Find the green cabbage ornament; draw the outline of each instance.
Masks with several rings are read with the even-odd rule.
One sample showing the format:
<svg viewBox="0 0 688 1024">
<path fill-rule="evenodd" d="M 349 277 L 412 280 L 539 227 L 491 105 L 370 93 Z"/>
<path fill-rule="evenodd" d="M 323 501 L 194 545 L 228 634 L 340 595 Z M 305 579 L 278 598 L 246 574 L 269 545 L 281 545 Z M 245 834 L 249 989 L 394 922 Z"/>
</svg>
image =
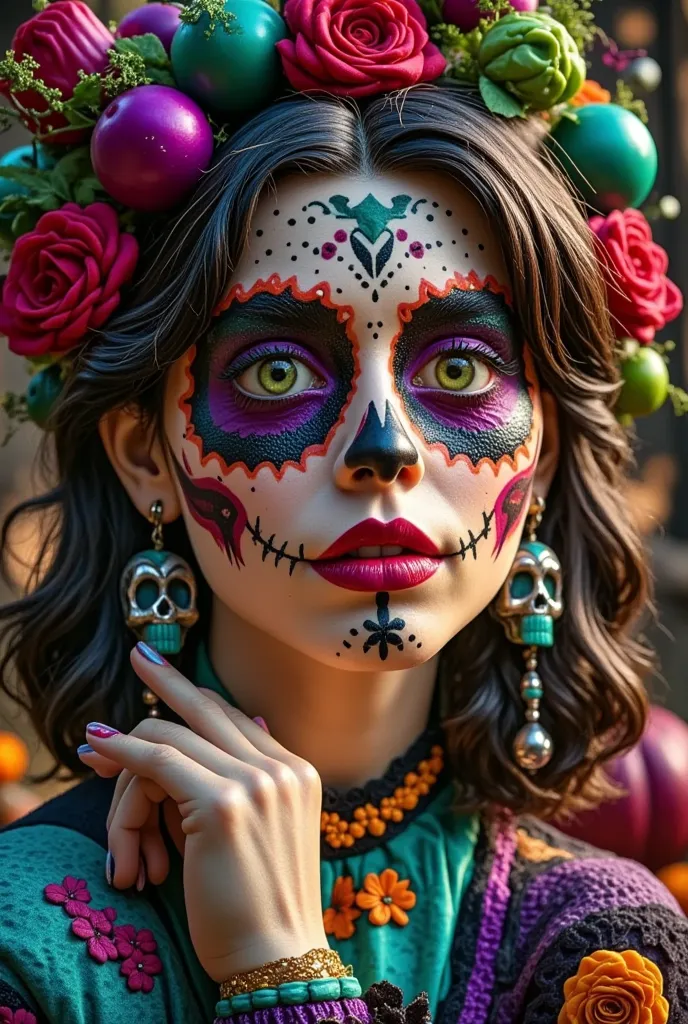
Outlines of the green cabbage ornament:
<svg viewBox="0 0 688 1024">
<path fill-rule="evenodd" d="M 492 112 L 508 117 L 523 116 L 527 110 L 546 111 L 556 104 L 566 102 L 578 92 L 586 77 L 586 65 L 572 37 L 563 25 L 545 13 L 512 13 L 495 22 L 484 35 L 478 54 L 481 93 L 486 104 Z"/>
</svg>

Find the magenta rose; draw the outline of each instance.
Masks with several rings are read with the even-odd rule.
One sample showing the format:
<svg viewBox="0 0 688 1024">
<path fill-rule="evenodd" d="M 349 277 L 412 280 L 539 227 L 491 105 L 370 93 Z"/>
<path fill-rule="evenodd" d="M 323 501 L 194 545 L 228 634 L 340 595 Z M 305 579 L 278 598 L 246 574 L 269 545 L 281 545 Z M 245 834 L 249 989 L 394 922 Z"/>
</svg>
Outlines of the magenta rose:
<svg viewBox="0 0 688 1024">
<path fill-rule="evenodd" d="M 63 354 L 85 340 L 89 331 L 102 327 L 120 303 L 120 290 L 132 277 L 138 259 L 138 244 L 132 235 L 120 231 L 116 212 L 104 203 L 93 204 L 83 209 L 72 202 L 58 210 L 46 213 L 39 220 L 35 230 L 20 237 L 15 245 L 0 302 L 0 332 L 8 336 L 11 352 L 27 357 Z"/>
<path fill-rule="evenodd" d="M 415 0 L 287 0 L 283 15 L 295 38 L 276 43 L 286 76 L 293 87 L 299 90 L 322 89 L 334 94 L 358 97 L 390 91 L 437 79 L 443 72 L 447 63 L 436 45 L 429 41 L 424 14 Z"/>
<path fill-rule="evenodd" d="M 11 44 L 18 61 L 28 54 L 38 62 L 39 69 L 36 73 L 48 86 L 59 89 L 63 100 L 70 99 L 79 80 L 79 70 L 89 73 L 102 73 L 108 65 L 108 50 L 115 46 L 114 36 L 82 0 L 55 0 L 47 8 L 20 25 Z M 0 82 L 0 92 L 11 100 L 15 99 L 24 108 L 45 111 L 48 104 L 32 90 L 10 95 L 9 84 Z M 31 132 L 45 136 L 48 127 L 60 130 L 69 124 L 66 118 L 58 113 L 38 121 L 27 116 L 23 119 Z M 84 130 L 76 130 L 56 135 L 53 141 L 68 144 L 79 141 L 84 135 Z"/>
<path fill-rule="evenodd" d="M 618 337 L 632 337 L 642 344 L 651 344 L 656 332 L 678 316 L 683 306 L 682 294 L 679 288 L 667 278 L 668 260 L 666 251 L 653 241 L 651 228 L 643 213 L 631 208 L 622 211 L 616 210 L 606 217 L 595 216 L 588 222 L 596 237 L 598 253 L 602 264 L 607 288 L 607 302 Z"/>
</svg>

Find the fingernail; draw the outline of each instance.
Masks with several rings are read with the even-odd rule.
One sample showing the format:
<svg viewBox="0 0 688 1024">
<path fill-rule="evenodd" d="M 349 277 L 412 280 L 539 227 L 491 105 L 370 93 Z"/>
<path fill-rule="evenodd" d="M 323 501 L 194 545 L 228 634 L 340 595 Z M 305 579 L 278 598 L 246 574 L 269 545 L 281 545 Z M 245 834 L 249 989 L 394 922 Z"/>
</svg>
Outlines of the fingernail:
<svg viewBox="0 0 688 1024">
<path fill-rule="evenodd" d="M 89 754 L 94 752 L 93 748 L 88 744 L 83 744 L 77 747 L 77 754 L 80 755 Z"/>
<path fill-rule="evenodd" d="M 141 892 L 146 884 L 147 878 L 145 866 L 143 859 L 140 856 L 139 861 L 139 868 L 136 883 L 136 891 Z"/>
<path fill-rule="evenodd" d="M 270 731 L 265 720 L 262 716 L 256 716 L 253 720 L 259 727 L 269 735 L 270 735 Z"/>
<path fill-rule="evenodd" d="M 164 666 L 169 663 L 159 653 L 142 641 L 141 641 L 136 644 L 136 648 L 143 657 L 152 663 L 159 666 Z"/>
<path fill-rule="evenodd" d="M 107 884 L 112 887 L 115 869 L 115 862 L 112 854 L 109 850 L 106 858 L 105 873 Z"/>
<path fill-rule="evenodd" d="M 87 725 L 86 731 L 97 738 L 108 738 L 114 735 L 119 734 L 119 730 L 113 728 L 98 722 L 92 722 Z"/>
</svg>

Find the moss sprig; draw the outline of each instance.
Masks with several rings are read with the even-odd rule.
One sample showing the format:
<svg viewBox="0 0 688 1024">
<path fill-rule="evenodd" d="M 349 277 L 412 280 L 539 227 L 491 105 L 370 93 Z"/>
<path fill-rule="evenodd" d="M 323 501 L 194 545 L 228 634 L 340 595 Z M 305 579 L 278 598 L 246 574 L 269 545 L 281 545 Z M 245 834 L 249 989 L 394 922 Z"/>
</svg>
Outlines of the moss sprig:
<svg viewBox="0 0 688 1024">
<path fill-rule="evenodd" d="M 196 24 L 204 15 L 208 16 L 209 21 L 204 33 L 206 38 L 211 38 L 219 24 L 227 34 L 235 34 L 241 30 L 234 23 L 237 19 L 235 14 L 225 10 L 225 0 L 190 0 L 180 13 L 180 20 L 186 24 Z"/>
<path fill-rule="evenodd" d="M 539 8 L 548 12 L 553 18 L 562 23 L 574 40 L 581 53 L 590 50 L 594 44 L 597 36 L 597 30 L 595 24 L 594 5 L 599 0 L 548 0 L 547 6 Z"/>
<path fill-rule="evenodd" d="M 450 77 L 463 81 L 477 84 L 480 76 L 480 71 L 478 63 L 478 53 L 484 34 L 490 23 L 486 21 L 481 21 L 478 26 L 469 32 L 463 32 L 455 25 L 442 23 L 431 29 L 431 38 L 440 48 L 447 61 L 447 68 L 445 73 Z"/>
<path fill-rule="evenodd" d="M 636 115 L 644 124 L 648 124 L 649 120 L 646 105 L 642 99 L 635 97 L 633 90 L 624 80 L 618 79 L 616 84 L 616 88 L 614 98 L 614 103 Z"/>
</svg>

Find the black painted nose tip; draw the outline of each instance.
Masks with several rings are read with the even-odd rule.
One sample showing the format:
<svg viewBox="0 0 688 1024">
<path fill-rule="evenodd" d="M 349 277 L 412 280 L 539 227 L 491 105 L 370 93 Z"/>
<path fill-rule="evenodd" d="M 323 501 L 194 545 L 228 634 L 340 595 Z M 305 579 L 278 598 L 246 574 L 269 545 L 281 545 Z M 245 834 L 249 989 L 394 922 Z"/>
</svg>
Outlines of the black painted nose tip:
<svg viewBox="0 0 688 1024">
<path fill-rule="evenodd" d="M 374 402 L 370 401 L 363 423 L 356 437 L 345 454 L 345 465 L 352 470 L 367 470 L 384 482 L 389 483 L 396 479 L 403 468 L 415 465 L 418 461 L 418 451 L 399 420 L 390 403 L 386 401 L 384 424 L 380 420 Z"/>
</svg>

